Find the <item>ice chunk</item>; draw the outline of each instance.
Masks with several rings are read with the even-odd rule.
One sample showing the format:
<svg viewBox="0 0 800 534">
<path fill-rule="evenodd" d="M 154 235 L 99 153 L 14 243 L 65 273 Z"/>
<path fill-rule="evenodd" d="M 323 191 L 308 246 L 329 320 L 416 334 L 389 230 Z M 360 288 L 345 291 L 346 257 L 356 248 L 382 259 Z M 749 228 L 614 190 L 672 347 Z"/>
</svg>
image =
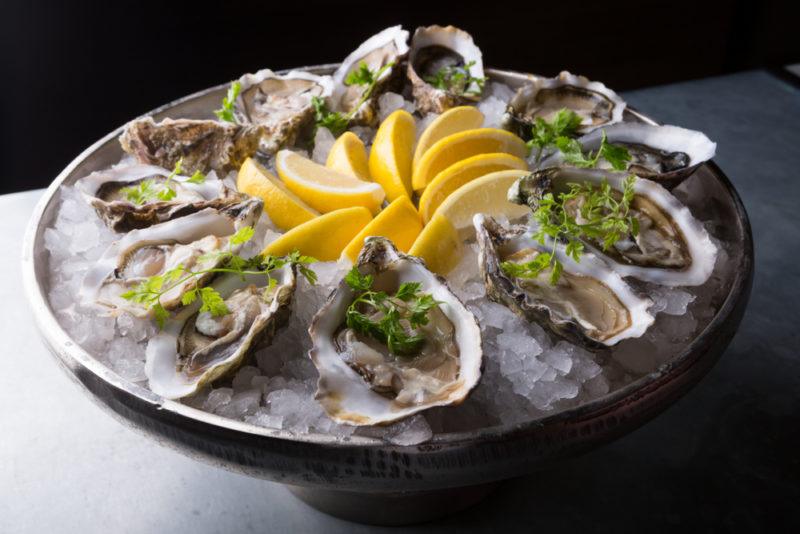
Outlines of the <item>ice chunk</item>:
<svg viewBox="0 0 800 534">
<path fill-rule="evenodd" d="M 336 140 L 332 133 L 326 127 L 319 127 L 315 135 L 312 157 L 313 161 L 325 166 L 329 152 Z"/>
<path fill-rule="evenodd" d="M 394 424 L 388 427 L 384 435 L 384 439 L 393 444 L 403 446 L 409 446 L 419 444 L 429 440 L 432 436 L 431 428 L 425 418 L 421 415 L 415 415 Z"/>
<path fill-rule="evenodd" d="M 232 387 L 235 392 L 240 392 L 251 388 L 253 379 L 260 375 L 260 371 L 256 366 L 244 366 L 239 369 L 232 381 Z"/>
<path fill-rule="evenodd" d="M 233 394 L 233 390 L 230 388 L 218 388 L 211 391 L 203 405 L 203 410 L 216 413 L 229 403 L 231 401 Z"/>
<path fill-rule="evenodd" d="M 493 96 L 490 96 L 479 103 L 477 107 L 484 114 L 484 121 L 483 126 L 487 128 L 500 128 L 502 125 L 503 119 L 507 106 L 506 102 Z"/>
</svg>

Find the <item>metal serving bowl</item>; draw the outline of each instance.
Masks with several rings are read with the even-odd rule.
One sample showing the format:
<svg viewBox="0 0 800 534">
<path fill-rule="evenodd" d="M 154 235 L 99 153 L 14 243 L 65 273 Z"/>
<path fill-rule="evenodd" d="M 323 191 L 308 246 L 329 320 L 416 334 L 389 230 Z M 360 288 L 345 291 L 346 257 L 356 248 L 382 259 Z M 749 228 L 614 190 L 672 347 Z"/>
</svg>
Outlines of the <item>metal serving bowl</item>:
<svg viewBox="0 0 800 534">
<path fill-rule="evenodd" d="M 330 514 L 363 522 L 389 524 L 418 522 L 460 510 L 482 499 L 499 481 L 535 471 L 618 438 L 648 421 L 688 391 L 713 366 L 736 332 L 748 300 L 753 278 L 753 244 L 748 218 L 737 192 L 719 168 L 711 162 L 696 170 L 704 190 L 703 203 L 712 203 L 720 221 L 716 236 L 736 246 L 731 253 L 730 279 L 715 298 L 719 310 L 704 330 L 665 366 L 602 398 L 558 413 L 519 424 L 435 436 L 429 442 L 415 446 L 394 446 L 377 439 L 356 436 L 343 440 L 320 434 L 296 435 L 288 431 L 263 428 L 217 416 L 158 396 L 145 388 L 125 381 L 75 343 L 58 323 L 47 300 L 48 256 L 42 236 L 55 217 L 57 188 L 117 162 L 122 154 L 117 139 L 123 128 L 118 128 L 81 153 L 52 183 L 34 211 L 24 242 L 23 267 L 25 288 L 40 332 L 53 355 L 96 401 L 124 423 L 189 456 L 241 473 L 287 484 L 297 497 Z M 199 92 L 156 109 L 151 114 L 156 120 L 166 117 L 208 118 L 228 87 L 222 85 Z M 489 76 L 512 86 L 521 85 L 529 75 L 490 69 Z M 306 69 L 318 73 L 330 73 L 337 65 L 323 65 Z M 634 111 L 629 111 L 635 118 L 652 123 L 651 119 Z"/>
</svg>

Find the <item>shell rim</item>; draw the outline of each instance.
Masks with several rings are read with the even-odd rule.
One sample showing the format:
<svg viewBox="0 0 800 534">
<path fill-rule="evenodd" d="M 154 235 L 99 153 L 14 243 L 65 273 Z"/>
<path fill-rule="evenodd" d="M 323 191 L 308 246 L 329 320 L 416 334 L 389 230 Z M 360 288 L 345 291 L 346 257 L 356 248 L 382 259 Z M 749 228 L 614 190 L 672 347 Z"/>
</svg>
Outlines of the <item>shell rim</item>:
<svg viewBox="0 0 800 534">
<path fill-rule="evenodd" d="M 475 430 L 438 434 L 423 444 L 406 446 L 393 445 L 378 438 L 351 436 L 344 439 L 325 434 L 313 433 L 298 435 L 288 430 L 270 429 L 213 414 L 158 396 L 145 387 L 127 381 L 78 345 L 62 328 L 49 305 L 43 286 L 37 278 L 37 265 L 46 259 L 36 257 L 36 252 L 42 250 L 45 216 L 56 198 L 59 189 L 79 166 L 107 143 L 117 138 L 125 128 L 126 122 L 86 148 L 60 172 L 47 188 L 33 210 L 23 239 L 22 260 L 23 287 L 33 314 L 35 323 L 46 346 L 74 376 L 76 367 L 81 367 L 123 394 L 129 395 L 157 410 L 165 410 L 182 417 L 217 428 L 280 441 L 322 445 L 346 449 L 355 447 L 392 448 L 399 450 L 414 450 L 420 447 L 442 446 L 457 447 L 483 441 L 501 441 L 521 433 L 535 433 L 537 429 L 572 419 L 585 420 L 608 411 L 640 392 L 644 395 L 648 387 L 665 376 L 677 372 L 692 355 L 694 347 L 715 333 L 734 311 L 741 298 L 746 297 L 746 290 L 753 271 L 753 241 L 749 218 L 738 193 L 728 178 L 712 160 L 704 163 L 729 194 L 743 230 L 742 259 L 745 268 L 736 270 L 728 292 L 715 315 L 702 331 L 698 333 L 686 348 L 658 369 L 609 394 L 589 402 L 554 414 L 517 423 L 485 427 Z M 187 95 L 131 119 L 143 118 L 167 112 L 174 107 L 213 93 L 224 94 L 230 83 L 226 82 Z M 530 81 L 543 77 L 517 71 L 490 68 L 485 70 L 490 78 L 503 77 Z M 279 75 L 293 70 L 302 70 L 321 75 L 333 72 L 340 63 L 329 63 L 275 71 Z M 661 124 L 627 105 L 625 112 L 635 119 L 651 124 Z"/>
</svg>

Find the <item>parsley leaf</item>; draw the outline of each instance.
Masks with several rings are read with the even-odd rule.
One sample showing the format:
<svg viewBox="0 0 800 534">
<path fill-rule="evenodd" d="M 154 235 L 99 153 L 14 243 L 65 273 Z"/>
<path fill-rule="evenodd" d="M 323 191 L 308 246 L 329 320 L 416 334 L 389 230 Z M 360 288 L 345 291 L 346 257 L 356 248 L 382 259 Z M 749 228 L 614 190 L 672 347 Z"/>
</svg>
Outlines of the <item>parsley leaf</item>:
<svg viewBox="0 0 800 534">
<path fill-rule="evenodd" d="M 429 76 L 423 77 L 424 81 L 436 88 L 457 95 L 468 95 L 477 96 L 481 94 L 486 81 L 486 77 L 473 77 L 470 72 L 470 68 L 475 65 L 475 61 L 471 61 L 463 65 L 451 65 L 440 68 L 433 76 Z"/>
<path fill-rule="evenodd" d="M 374 279 L 373 275 L 361 274 L 356 266 L 345 276 L 345 282 L 356 293 L 356 297 L 346 311 L 346 326 L 385 344 L 392 354 L 407 356 L 414 355 L 420 350 L 426 339 L 424 333 L 413 330 L 428 323 L 430 310 L 440 304 L 429 294 L 420 292 L 422 286 L 421 282 L 405 282 L 400 285 L 394 295 L 389 296 L 386 292 L 372 290 Z M 371 317 L 364 313 L 361 309 L 371 310 Z M 404 323 L 409 324 L 411 331 L 405 327 Z"/>
<path fill-rule="evenodd" d="M 223 97 L 221 109 L 213 111 L 220 121 L 235 123 L 236 122 L 233 110 L 235 101 L 238 97 L 241 90 L 241 85 L 239 81 L 234 81 L 229 88 L 225 97 Z"/>
<path fill-rule="evenodd" d="M 533 214 L 538 229 L 532 237 L 544 245 L 547 238 L 566 243 L 564 252 L 578 263 L 585 249 L 584 240 L 596 242 L 605 252 L 625 236 L 637 236 L 639 231 L 638 219 L 630 211 L 635 194 L 634 185 L 637 178 L 632 174 L 625 179 L 622 192 L 614 190 L 605 178 L 598 187 L 590 183 L 569 184 L 569 190 L 556 196 L 551 191 L 541 196 Z M 521 278 L 536 278 L 543 270 L 550 268 L 551 285 L 557 284 L 563 270 L 561 262 L 552 253 L 540 253 L 532 261 L 524 263 L 503 262 L 500 267 L 510 276 Z"/>
</svg>

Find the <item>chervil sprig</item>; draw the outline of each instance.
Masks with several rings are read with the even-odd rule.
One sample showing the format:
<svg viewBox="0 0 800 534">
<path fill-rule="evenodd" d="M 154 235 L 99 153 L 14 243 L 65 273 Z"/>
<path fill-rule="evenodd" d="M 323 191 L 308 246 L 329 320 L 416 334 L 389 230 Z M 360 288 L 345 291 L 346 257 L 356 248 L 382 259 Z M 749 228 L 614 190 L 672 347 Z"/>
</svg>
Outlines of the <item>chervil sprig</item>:
<svg viewBox="0 0 800 534">
<path fill-rule="evenodd" d="M 624 180 L 622 195 L 612 189 L 607 180 L 603 180 L 599 187 L 587 183 L 579 184 L 569 184 L 569 190 L 560 194 L 546 193 L 540 200 L 533 214 L 538 227 L 533 237 L 543 245 L 548 237 L 557 242 L 565 243 L 565 253 L 578 263 L 585 249 L 584 240 L 598 242 L 605 252 L 625 236 L 638 236 L 639 229 L 638 220 L 631 212 L 631 204 L 635 195 L 634 186 L 636 177 L 632 175 Z M 552 253 L 540 253 L 530 262 L 524 263 L 502 262 L 501 267 L 508 275 L 523 278 L 536 278 L 544 269 L 551 268 L 550 279 L 552 284 L 557 283 L 563 270 L 561 262 Z"/>
<path fill-rule="evenodd" d="M 463 65 L 451 65 L 440 68 L 433 76 L 429 76 L 423 77 L 424 81 L 436 88 L 457 95 L 464 95 L 479 96 L 482 92 L 486 81 L 486 77 L 474 77 L 470 72 L 470 68 L 475 65 L 475 61 L 470 61 Z"/>
<path fill-rule="evenodd" d="M 558 139 L 562 137 L 567 138 L 575 137 L 582 121 L 581 116 L 571 110 L 566 108 L 562 108 L 556 112 L 551 121 L 547 121 L 541 117 L 536 117 L 532 129 L 532 139 L 526 144 L 532 149 L 537 148 L 536 163 L 540 161 L 542 155 L 545 148 L 555 146 Z"/>
<path fill-rule="evenodd" d="M 556 139 L 556 145 L 563 155 L 564 161 L 574 166 L 582 168 L 595 168 L 601 159 L 606 160 L 614 170 L 625 170 L 631 159 L 631 155 L 625 147 L 621 145 L 615 145 L 608 142 L 604 129 L 601 133 L 601 144 L 597 151 L 593 152 L 584 153 L 582 145 L 578 140 L 562 136 Z"/>
<path fill-rule="evenodd" d="M 374 291 L 372 287 L 374 280 L 374 276 L 361 274 L 356 266 L 345 276 L 345 281 L 357 295 L 346 311 L 346 326 L 385 344 L 393 355 L 408 356 L 418 353 L 425 341 L 425 335 L 416 329 L 429 323 L 429 311 L 440 304 L 428 293 L 421 293 L 421 282 L 406 282 L 401 284 L 393 296 L 381 291 Z"/>
<path fill-rule="evenodd" d="M 214 111 L 215 115 L 222 121 L 234 123 L 236 122 L 235 116 L 233 112 L 234 104 L 240 93 L 241 89 L 241 85 L 239 81 L 233 81 L 230 86 L 225 97 L 223 97 L 221 108 Z"/>
<path fill-rule="evenodd" d="M 390 62 L 375 70 L 370 70 L 367 64 L 362 61 L 355 70 L 349 73 L 345 79 L 345 85 L 352 86 L 366 86 L 360 97 L 348 113 L 337 112 L 329 110 L 324 99 L 317 96 L 312 97 L 312 103 L 315 113 L 315 127 L 324 127 L 330 130 L 333 135 L 337 137 L 346 130 L 350 122 L 360 108 L 370 97 L 384 73 L 395 65 L 394 61 Z"/>
<path fill-rule="evenodd" d="M 128 201 L 137 205 L 142 205 L 152 200 L 158 199 L 164 201 L 172 200 L 177 194 L 172 185 L 174 178 L 183 172 L 182 168 L 183 158 L 179 158 L 172 171 L 164 182 L 159 184 L 153 179 L 144 180 L 137 185 L 120 189 L 120 193 L 125 196 Z M 205 182 L 205 175 L 199 171 L 195 171 L 195 173 L 186 181 L 195 184 L 199 184 Z"/>
<path fill-rule="evenodd" d="M 314 258 L 302 255 L 295 251 L 284 257 L 277 257 L 269 255 L 258 255 L 251 258 L 245 258 L 233 253 L 234 246 L 242 245 L 252 239 L 254 232 L 252 227 L 246 226 L 240 229 L 229 238 L 228 249 L 207 254 L 200 258 L 200 263 L 215 259 L 217 267 L 195 270 L 187 269 L 181 264 L 159 275 L 148 277 L 120 296 L 126 299 L 139 304 L 150 310 L 159 327 L 163 327 L 170 314 L 161 303 L 162 296 L 177 287 L 210 273 L 219 273 L 232 274 L 244 277 L 250 275 L 264 275 L 267 279 L 268 289 L 274 287 L 276 280 L 270 277 L 271 272 L 288 264 L 294 264 L 300 273 L 313 285 L 316 281 L 316 273 L 307 265 L 316 261 Z M 211 287 L 199 287 L 195 284 L 180 295 L 182 305 L 188 305 L 200 299 L 200 312 L 208 312 L 215 317 L 227 315 L 230 311 L 218 291 Z"/>
</svg>

